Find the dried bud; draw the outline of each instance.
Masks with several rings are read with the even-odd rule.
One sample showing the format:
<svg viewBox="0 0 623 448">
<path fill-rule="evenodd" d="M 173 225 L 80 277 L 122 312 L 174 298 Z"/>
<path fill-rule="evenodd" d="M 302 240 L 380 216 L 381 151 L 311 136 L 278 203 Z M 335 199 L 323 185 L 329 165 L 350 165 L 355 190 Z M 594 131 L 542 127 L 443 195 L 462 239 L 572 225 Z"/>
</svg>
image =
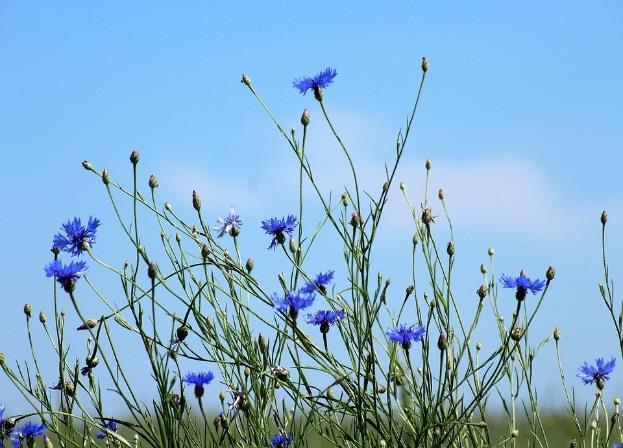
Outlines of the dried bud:
<svg viewBox="0 0 623 448">
<path fill-rule="evenodd" d="M 98 365 L 99 361 L 98 357 L 96 355 L 92 355 L 94 356 L 87 357 L 85 362 L 88 368 L 94 368 Z"/>
<path fill-rule="evenodd" d="M 304 109 L 303 113 L 302 113 L 300 121 L 303 126 L 308 126 L 310 122 L 310 114 L 308 110 L 306 109 Z"/>
<path fill-rule="evenodd" d="M 519 327 L 514 327 L 511 331 L 511 332 L 510 336 L 512 340 L 516 341 L 516 342 L 520 340 L 524 332 L 523 328 Z"/>
<path fill-rule="evenodd" d="M 445 197 L 444 191 L 441 187 L 438 191 L 438 196 L 439 200 L 443 201 Z"/>
<path fill-rule="evenodd" d="M 184 341 L 187 337 L 189 333 L 189 328 L 185 325 L 181 325 L 181 326 L 177 328 L 176 332 L 177 340 L 180 342 Z"/>
<path fill-rule="evenodd" d="M 132 164 L 135 165 L 139 162 L 140 156 L 139 152 L 136 149 L 132 151 L 129 158 Z"/>
<path fill-rule="evenodd" d="M 432 162 L 431 159 L 427 159 L 425 164 L 426 170 L 430 170 L 432 166 Z"/>
<path fill-rule="evenodd" d="M 427 58 L 428 57 L 422 57 L 422 62 L 421 67 L 423 72 L 426 73 L 428 70 L 429 66 L 429 62 Z"/>
<path fill-rule="evenodd" d="M 602 211 L 601 218 L 600 218 L 602 225 L 604 225 L 606 224 L 608 219 L 607 213 L 604 209 L 604 211 Z"/>
<path fill-rule="evenodd" d="M 201 207 L 201 201 L 199 196 L 195 190 L 193 190 L 192 197 L 192 201 L 193 207 L 196 211 L 200 211 Z"/>
<path fill-rule="evenodd" d="M 450 241 L 447 246 L 447 254 L 451 257 L 454 255 L 455 251 L 455 247 L 452 241 Z"/>
<path fill-rule="evenodd" d="M 424 208 L 422 212 L 421 218 L 423 223 L 428 227 L 432 221 L 434 224 L 434 217 L 433 217 L 431 208 Z"/>
<path fill-rule="evenodd" d="M 414 291 L 414 287 L 413 285 L 409 285 L 406 289 L 406 295 L 407 297 L 411 295 Z"/>
<path fill-rule="evenodd" d="M 480 266 L 480 270 L 482 274 L 486 274 L 487 272 L 487 268 L 485 264 L 481 264 Z"/>
<path fill-rule="evenodd" d="M 85 160 L 82 163 L 83 168 L 88 171 L 93 171 L 93 167 L 91 163 Z"/>
<path fill-rule="evenodd" d="M 247 74 L 243 74 L 242 77 L 241 82 L 245 85 L 249 87 L 251 86 L 251 81 L 248 75 Z"/>
<path fill-rule="evenodd" d="M 102 181 L 104 184 L 105 185 L 109 185 L 110 181 L 110 177 L 109 173 L 107 169 L 104 169 L 102 173 Z"/>
<path fill-rule="evenodd" d="M 98 320 L 96 319 L 89 319 L 82 323 L 77 329 L 78 331 L 83 330 L 91 329 L 96 327 L 98 323 Z"/>
<path fill-rule="evenodd" d="M 40 323 L 45 324 L 47 320 L 46 314 L 42 311 L 39 314 L 39 319 Z"/>
<path fill-rule="evenodd" d="M 477 290 L 477 295 L 479 296 L 480 300 L 483 300 L 486 296 L 488 292 L 488 288 L 486 284 L 482 284 Z"/>
<path fill-rule="evenodd" d="M 155 261 L 151 261 L 148 266 L 148 277 L 152 280 L 154 280 L 156 278 L 158 269 L 157 263 Z"/>
<path fill-rule="evenodd" d="M 249 258 L 246 263 L 245 267 L 248 273 L 249 273 L 253 270 L 254 266 L 254 262 L 253 258 Z"/>
<path fill-rule="evenodd" d="M 156 176 L 152 174 L 153 175 L 150 175 L 148 182 L 148 184 L 151 189 L 154 189 L 158 187 L 158 180 Z"/>
<path fill-rule="evenodd" d="M 348 193 L 344 192 L 341 197 L 342 203 L 344 207 L 347 207 L 349 204 L 349 198 Z"/>
<path fill-rule="evenodd" d="M 557 327 L 556 327 L 553 333 L 553 336 L 555 341 L 559 341 L 561 336 L 561 332 L 559 328 Z"/>
<path fill-rule="evenodd" d="M 552 281 L 554 279 L 555 275 L 556 272 L 554 267 L 553 266 L 549 266 L 546 272 L 546 278 L 548 281 Z"/>
<path fill-rule="evenodd" d="M 289 377 L 289 373 L 287 369 L 281 366 L 276 365 L 272 367 L 272 372 L 276 379 L 280 381 L 287 381 Z"/>
<path fill-rule="evenodd" d="M 24 306 L 23 311 L 27 318 L 29 319 L 31 318 L 32 308 L 31 304 L 27 303 Z"/>
<path fill-rule="evenodd" d="M 445 351 L 448 347 L 448 341 L 447 336 L 443 333 L 442 332 L 439 336 L 437 344 L 439 350 L 441 351 Z"/>
</svg>

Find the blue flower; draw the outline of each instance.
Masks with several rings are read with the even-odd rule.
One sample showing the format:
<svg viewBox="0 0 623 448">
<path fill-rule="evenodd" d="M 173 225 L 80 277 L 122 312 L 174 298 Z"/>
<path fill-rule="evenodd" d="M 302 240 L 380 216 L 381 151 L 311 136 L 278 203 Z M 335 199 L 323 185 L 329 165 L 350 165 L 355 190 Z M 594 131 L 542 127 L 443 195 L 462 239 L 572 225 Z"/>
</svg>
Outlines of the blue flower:
<svg viewBox="0 0 623 448">
<path fill-rule="evenodd" d="M 104 439 L 111 432 L 117 432 L 118 428 L 118 426 L 116 422 L 112 420 L 108 420 L 108 421 L 104 426 L 102 430 L 99 430 L 96 436 L 99 439 Z"/>
<path fill-rule="evenodd" d="M 316 278 L 306 283 L 300 290 L 303 294 L 304 293 L 308 294 L 316 292 L 318 290 L 323 293 L 326 293 L 326 287 L 333 279 L 334 271 L 328 271 L 325 273 L 319 273 Z"/>
<path fill-rule="evenodd" d="M 273 303 L 276 309 L 284 313 L 288 312 L 291 317 L 295 319 L 301 309 L 304 309 L 312 305 L 315 298 L 315 294 L 304 294 L 299 291 L 289 291 L 283 298 L 274 293 L 272 297 Z"/>
<path fill-rule="evenodd" d="M 238 214 L 235 213 L 234 207 L 231 207 L 228 215 L 224 219 L 219 216 L 217 221 L 219 225 L 213 228 L 214 230 L 219 232 L 217 237 L 221 237 L 225 234 L 228 234 L 233 237 L 237 236 L 240 232 L 240 226 L 243 224 Z"/>
<path fill-rule="evenodd" d="M 60 260 L 55 260 L 46 266 L 44 269 L 48 277 L 55 277 L 56 279 L 63 287 L 68 292 L 72 292 L 75 285 L 75 281 L 88 270 L 87 269 L 85 261 L 71 262 L 67 265 L 63 265 Z"/>
<path fill-rule="evenodd" d="M 345 312 L 342 310 L 332 311 L 328 310 L 326 311 L 322 310 L 317 312 L 314 314 L 307 314 L 307 323 L 314 325 L 319 325 L 321 333 L 328 333 L 330 326 L 340 320 L 345 318 Z"/>
<path fill-rule="evenodd" d="M 26 440 L 28 446 L 32 446 L 35 436 L 40 436 L 45 434 L 46 427 L 43 423 L 39 425 L 37 425 L 31 422 L 28 422 L 21 427 L 14 429 L 11 433 L 10 438 L 12 442 L 14 448 L 22 448 L 22 441 Z"/>
<path fill-rule="evenodd" d="M 211 371 L 207 371 L 209 372 L 187 373 L 183 380 L 185 382 L 189 384 L 193 384 L 195 386 L 194 390 L 196 398 L 201 398 L 204 393 L 204 386 L 210 383 L 214 379 L 214 375 Z"/>
<path fill-rule="evenodd" d="M 88 243 L 91 247 L 95 242 L 95 238 L 96 230 L 101 223 L 97 218 L 89 217 L 86 227 L 82 225 L 80 218 L 75 217 L 73 221 L 69 221 L 62 225 L 62 232 L 54 236 L 53 241 L 53 246 L 74 256 L 79 256 L 83 250 L 83 243 Z"/>
<path fill-rule="evenodd" d="M 261 228 L 268 234 L 273 235 L 273 238 L 268 248 L 269 249 L 273 249 L 278 244 L 283 244 L 286 239 L 286 234 L 291 235 L 297 225 L 297 219 L 292 215 L 288 215 L 287 218 L 272 218 L 262 221 L 262 225 Z"/>
<path fill-rule="evenodd" d="M 503 274 L 500 279 L 501 282 L 505 288 L 516 288 L 516 297 L 518 301 L 524 300 L 528 290 L 535 294 L 543 289 L 546 283 L 544 280 L 536 279 L 533 281 L 522 273 L 519 276 L 514 278 Z"/>
<path fill-rule="evenodd" d="M 337 74 L 337 71 L 328 67 L 324 71 L 320 72 L 313 77 L 305 77 L 293 80 L 293 86 L 298 89 L 300 93 L 305 94 L 308 90 L 312 89 L 317 97 L 320 91 L 320 90 L 325 88 L 332 83 Z"/>
<path fill-rule="evenodd" d="M 612 445 L 611 448 L 623 448 L 623 443 L 616 443 Z"/>
<path fill-rule="evenodd" d="M 386 333 L 391 341 L 401 344 L 402 348 L 406 350 L 410 349 L 412 343 L 421 340 L 426 330 L 425 326 L 412 325 L 408 326 L 401 324 L 398 326 L 387 330 Z"/>
<path fill-rule="evenodd" d="M 614 371 L 616 361 L 613 357 L 607 364 L 603 358 L 596 358 L 596 366 L 589 365 L 586 361 L 579 369 L 579 373 L 576 375 L 586 384 L 591 384 L 596 383 L 598 388 L 602 390 L 605 385 L 605 381 L 609 379 L 609 375 Z"/>
<path fill-rule="evenodd" d="M 289 434 L 277 434 L 272 436 L 271 437 L 271 444 L 273 448 L 285 448 L 289 446 L 293 443 L 293 437 Z"/>
</svg>

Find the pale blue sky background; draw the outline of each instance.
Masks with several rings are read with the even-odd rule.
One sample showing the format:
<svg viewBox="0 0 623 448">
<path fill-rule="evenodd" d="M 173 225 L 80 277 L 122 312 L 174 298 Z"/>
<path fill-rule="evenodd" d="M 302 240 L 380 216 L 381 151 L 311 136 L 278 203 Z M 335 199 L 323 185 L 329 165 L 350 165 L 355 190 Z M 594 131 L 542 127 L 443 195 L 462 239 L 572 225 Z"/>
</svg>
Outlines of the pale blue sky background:
<svg viewBox="0 0 623 448">
<path fill-rule="evenodd" d="M 429 56 L 431 66 L 415 128 L 398 177 L 406 182 L 414 203 L 420 203 L 424 160 L 433 158 L 432 191 L 443 186 L 455 225 L 457 253 L 457 292 L 472 305 L 480 279 L 478 268 L 489 246 L 496 247 L 496 272 L 516 273 L 522 268 L 537 277 L 552 263 L 558 271 L 553 289 L 535 323 L 533 339 L 547 336 L 557 325 L 563 330 L 565 369 L 582 398 L 593 394 L 573 376 L 582 360 L 617 354 L 615 337 L 597 292 L 600 274 L 599 215 L 604 208 L 610 212 L 611 275 L 623 283 L 623 186 L 621 179 L 623 124 L 623 5 L 619 2 L 524 2 L 518 3 L 406 2 L 272 2 L 212 4 L 205 2 L 5 2 L 0 3 L 0 150 L 2 155 L 0 231 L 3 235 L 2 350 L 11 361 L 26 358 L 21 309 L 26 300 L 52 315 L 49 280 L 42 275 L 53 233 L 66 218 L 94 214 L 104 221 L 96 248 L 100 255 L 120 265 L 129 252 L 99 182 L 79 167 L 84 158 L 126 183 L 130 180 L 129 152 L 139 148 L 144 186 L 151 172 L 160 177 L 160 197 L 189 215 L 191 190 L 201 191 L 207 217 L 222 215 L 234 203 L 245 221 L 242 242 L 269 275 L 275 254 L 265 254 L 266 240 L 259 229 L 260 219 L 295 211 L 295 160 L 249 93 L 239 82 L 241 73 L 247 73 L 286 127 L 295 126 L 304 107 L 311 110 L 310 156 L 326 189 L 341 193 L 348 170 L 338 148 L 329 137 L 312 95 L 302 96 L 290 86 L 293 79 L 332 66 L 339 71 L 335 83 L 326 92 L 327 105 L 350 147 L 368 188 L 376 192 L 382 183 L 382 161 L 391 158 L 396 134 L 411 107 L 420 74 L 420 57 Z M 400 280 L 412 227 L 404 203 L 396 193 L 385 224 L 379 263 L 387 276 Z M 562 393 L 552 369 L 553 349 L 543 352 L 539 378 L 541 397 L 556 402 Z M 330 260 L 317 254 L 310 261 L 310 272 L 333 267 L 341 260 L 339 250 Z M 17 408 L 23 406 L 1 377 L 2 401 Z M 623 368 L 618 369 L 608 391 L 623 393 Z M 94 271 L 92 275 L 114 294 L 117 282 Z M 399 297 L 407 280 L 394 283 Z"/>
</svg>

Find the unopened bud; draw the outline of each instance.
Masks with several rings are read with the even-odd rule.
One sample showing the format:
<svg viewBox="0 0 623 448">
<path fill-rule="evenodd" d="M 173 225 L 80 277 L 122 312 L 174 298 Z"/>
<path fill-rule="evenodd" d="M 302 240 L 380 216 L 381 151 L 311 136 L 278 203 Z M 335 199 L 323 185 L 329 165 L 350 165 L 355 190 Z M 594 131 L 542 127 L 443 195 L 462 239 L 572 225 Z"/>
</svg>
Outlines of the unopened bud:
<svg viewBox="0 0 623 448">
<path fill-rule="evenodd" d="M 245 85 L 250 87 L 251 85 L 251 81 L 248 75 L 247 74 L 243 74 L 242 77 L 241 82 Z"/>
<path fill-rule="evenodd" d="M 27 318 L 31 318 L 32 308 L 31 304 L 27 303 L 24 306 L 23 311 Z"/>
<path fill-rule="evenodd" d="M 411 295 L 414 291 L 414 287 L 413 285 L 409 285 L 406 289 L 406 295 L 407 297 Z"/>
<path fill-rule="evenodd" d="M 441 351 L 445 351 L 448 347 L 448 341 L 447 336 L 443 333 L 442 332 L 439 336 L 437 344 L 439 350 Z"/>
<path fill-rule="evenodd" d="M 249 258 L 246 263 L 245 267 L 248 273 L 249 273 L 253 270 L 254 266 L 254 262 L 253 258 Z"/>
<path fill-rule="evenodd" d="M 343 192 L 341 197 L 342 203 L 344 207 L 347 207 L 349 204 L 349 197 L 347 193 L 345 192 Z"/>
<path fill-rule="evenodd" d="M 303 126 L 308 126 L 310 122 L 310 114 L 308 110 L 306 108 L 302 113 L 300 121 Z"/>
<path fill-rule="evenodd" d="M 454 255 L 455 251 L 455 247 L 452 241 L 450 241 L 447 246 L 447 254 L 451 257 Z"/>
<path fill-rule="evenodd" d="M 40 323 L 45 324 L 47 320 L 46 314 L 42 311 L 39 314 L 39 319 Z"/>
<path fill-rule="evenodd" d="M 430 170 L 432 166 L 432 162 L 431 159 L 427 159 L 425 164 L 426 170 Z"/>
<path fill-rule="evenodd" d="M 139 152 L 136 149 L 132 151 L 129 158 L 132 164 L 135 165 L 139 162 L 140 156 Z"/>
<path fill-rule="evenodd" d="M 382 187 L 383 192 L 386 193 L 389 191 L 390 184 L 388 183 L 390 182 L 385 182 Z"/>
<path fill-rule="evenodd" d="M 83 330 L 91 329 L 96 327 L 98 323 L 98 320 L 94 319 L 89 319 L 84 322 L 78 327 L 77 328 L 78 331 Z"/>
<path fill-rule="evenodd" d="M 224 391 L 222 389 L 219 393 L 219 399 L 222 404 L 225 400 L 226 396 Z"/>
<path fill-rule="evenodd" d="M 156 176 L 152 174 L 153 175 L 150 175 L 148 182 L 149 187 L 152 189 L 153 189 L 157 188 L 159 184 Z"/>
<path fill-rule="evenodd" d="M 180 342 L 184 341 L 187 337 L 189 333 L 189 328 L 185 325 L 181 325 L 181 326 L 177 328 L 176 332 L 177 340 Z"/>
<path fill-rule="evenodd" d="M 488 255 L 491 257 L 493 257 L 495 253 L 494 248 L 490 247 L 488 250 Z"/>
<path fill-rule="evenodd" d="M 298 248 L 298 246 L 295 240 L 291 238 L 289 241 L 289 249 L 292 254 L 294 254 L 297 252 Z"/>
<path fill-rule="evenodd" d="M 429 62 L 427 58 L 428 57 L 422 57 L 422 62 L 421 67 L 423 72 L 426 73 L 428 70 L 429 66 Z"/>
<path fill-rule="evenodd" d="M 561 337 L 561 333 L 560 328 L 556 327 L 553 333 L 553 336 L 555 341 L 559 341 Z"/>
<path fill-rule="evenodd" d="M 608 217 L 606 210 L 602 211 L 600 220 L 601 220 L 602 225 L 605 225 L 607 223 Z"/>
<path fill-rule="evenodd" d="M 152 280 L 154 280 L 156 278 L 158 269 L 157 263 L 155 261 L 151 261 L 148 266 L 148 277 Z"/>
<path fill-rule="evenodd" d="M 93 167 L 91 163 L 85 160 L 82 163 L 83 168 L 88 171 L 93 171 Z"/>
<path fill-rule="evenodd" d="M 102 181 L 104 184 L 105 185 L 109 185 L 110 181 L 110 177 L 109 172 L 107 169 L 104 169 L 102 173 Z"/>
<path fill-rule="evenodd" d="M 207 260 L 208 256 L 209 256 L 210 250 L 207 244 L 204 244 L 202 247 L 201 252 L 202 260 L 203 258 L 204 262 Z"/>
<path fill-rule="evenodd" d="M 482 348 L 482 343 L 481 341 L 477 341 L 476 346 L 476 350 L 480 351 Z"/>
<path fill-rule="evenodd" d="M 251 371 L 249 367 L 246 367 L 244 370 L 244 375 L 247 379 L 251 374 Z"/>
<path fill-rule="evenodd" d="M 96 367 L 98 365 L 99 361 L 98 357 L 94 355 L 86 358 L 86 363 L 87 367 L 91 368 L 91 369 Z"/>
<path fill-rule="evenodd" d="M 445 197 L 444 191 L 441 187 L 438 191 L 438 196 L 439 200 L 443 201 Z"/>
<path fill-rule="evenodd" d="M 416 246 L 418 244 L 419 238 L 417 234 L 414 234 L 412 238 L 412 242 L 413 246 Z"/>
<path fill-rule="evenodd" d="M 167 211 L 172 211 L 172 204 L 169 202 L 165 202 L 164 206 Z"/>
<path fill-rule="evenodd" d="M 272 368 L 272 372 L 276 379 L 280 381 L 287 381 L 289 377 L 289 373 L 287 369 L 281 366 L 276 365 Z"/>
<path fill-rule="evenodd" d="M 198 194 L 195 190 L 193 190 L 192 197 L 192 201 L 193 207 L 196 211 L 200 211 L 201 207 L 201 202 L 200 198 Z"/>
<path fill-rule="evenodd" d="M 402 180 L 399 185 L 400 190 L 403 191 L 406 189 L 406 185 Z"/>
<path fill-rule="evenodd" d="M 483 284 L 477 289 L 477 295 L 479 296 L 480 300 L 483 300 L 486 296 L 488 292 L 488 289 L 487 285 Z"/>
<path fill-rule="evenodd" d="M 524 332 L 523 328 L 519 327 L 514 327 L 511 332 L 510 336 L 512 340 L 516 341 L 516 342 L 520 340 Z"/>
<path fill-rule="evenodd" d="M 485 264 L 481 264 L 480 266 L 480 270 L 482 274 L 486 274 L 487 272 L 487 268 Z"/>
<path fill-rule="evenodd" d="M 360 227 L 362 223 L 362 218 L 360 214 L 355 212 L 356 213 L 352 213 L 350 222 L 353 227 Z"/>
<path fill-rule="evenodd" d="M 514 429 L 513 431 L 512 429 L 511 436 L 513 438 L 517 438 L 519 434 L 519 430 L 518 429 Z"/>
<path fill-rule="evenodd" d="M 554 279 L 555 275 L 556 272 L 554 267 L 553 266 L 549 266 L 546 272 L 546 278 L 548 281 L 552 281 Z"/>
</svg>

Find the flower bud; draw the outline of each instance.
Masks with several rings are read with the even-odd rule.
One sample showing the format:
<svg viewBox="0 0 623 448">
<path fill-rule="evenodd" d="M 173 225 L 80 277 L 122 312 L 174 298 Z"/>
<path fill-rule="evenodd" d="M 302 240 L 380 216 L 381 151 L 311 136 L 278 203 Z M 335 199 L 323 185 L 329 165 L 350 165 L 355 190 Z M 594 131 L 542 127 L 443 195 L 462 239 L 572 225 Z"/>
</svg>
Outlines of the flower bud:
<svg viewBox="0 0 623 448">
<path fill-rule="evenodd" d="M 417 234 L 414 234 L 412 238 L 412 243 L 414 247 L 418 244 L 419 238 Z"/>
<path fill-rule="evenodd" d="M 219 393 L 219 399 L 222 404 L 225 400 L 226 396 L 225 397 L 225 393 L 222 389 Z"/>
<path fill-rule="evenodd" d="M 185 340 L 189 333 L 189 329 L 186 325 L 182 325 L 177 328 L 176 333 L 177 339 L 180 343 L 181 342 Z"/>
<path fill-rule="evenodd" d="M 272 372 L 276 379 L 280 381 L 287 381 L 289 377 L 289 373 L 287 369 L 281 366 L 276 365 L 272 367 Z"/>
<path fill-rule="evenodd" d="M 476 346 L 476 350 L 480 351 L 482 348 L 482 343 L 481 341 L 477 341 Z"/>
<path fill-rule="evenodd" d="M 267 341 L 265 337 L 261 332 L 258 337 L 258 345 L 262 353 L 267 354 L 268 350 L 268 346 Z"/>
<path fill-rule="evenodd" d="M 382 187 L 382 191 L 385 193 L 387 193 L 389 190 L 390 185 L 389 182 L 385 182 Z"/>
<path fill-rule="evenodd" d="M 129 158 L 132 164 L 135 165 L 139 162 L 140 156 L 140 154 L 135 148 L 131 153 Z"/>
<path fill-rule="evenodd" d="M 88 171 L 93 171 L 93 167 L 91 163 L 86 160 L 85 159 L 82 163 L 83 168 Z"/>
<path fill-rule="evenodd" d="M 94 355 L 86 358 L 86 364 L 88 368 L 94 368 L 98 365 L 99 361 L 98 357 L 95 355 Z"/>
<path fill-rule="evenodd" d="M 29 319 L 31 318 L 32 308 L 31 304 L 27 303 L 24 306 L 23 311 L 27 318 Z"/>
<path fill-rule="evenodd" d="M 444 191 L 441 187 L 438 191 L 438 196 L 439 200 L 443 201 L 445 197 Z"/>
<path fill-rule="evenodd" d="M 490 247 L 488 250 L 488 255 L 491 257 L 493 257 L 495 253 L 494 248 Z"/>
<path fill-rule="evenodd" d="M 546 278 L 548 281 L 552 281 L 554 279 L 555 275 L 556 272 L 554 267 L 553 266 L 549 266 L 546 272 Z"/>
<path fill-rule="evenodd" d="M 309 109 L 304 109 L 300 119 L 301 123 L 304 127 L 308 126 L 310 122 L 310 114 L 308 110 Z"/>
<path fill-rule="evenodd" d="M 158 269 L 157 263 L 155 261 L 151 261 L 148 266 L 148 277 L 152 280 L 154 280 L 156 278 Z"/>
<path fill-rule="evenodd" d="M 292 254 L 294 254 L 297 252 L 298 248 L 298 246 L 296 242 L 292 237 L 289 241 L 289 249 Z"/>
<path fill-rule="evenodd" d="M 553 337 L 555 341 L 559 341 L 561 336 L 561 332 L 559 328 L 557 327 L 556 327 L 553 333 Z"/>
<path fill-rule="evenodd" d="M 447 336 L 443 333 L 442 332 L 439 336 L 437 343 L 438 349 L 441 351 L 445 351 L 448 347 L 448 341 Z"/>
<path fill-rule="evenodd" d="M 432 165 L 432 163 L 431 159 L 427 159 L 425 165 L 427 171 L 431 169 Z"/>
<path fill-rule="evenodd" d="M 429 66 L 429 62 L 427 58 L 428 57 L 422 57 L 422 62 L 421 67 L 423 72 L 426 73 L 428 70 Z"/>
<path fill-rule="evenodd" d="M 195 190 L 193 190 L 192 197 L 192 201 L 193 207 L 196 211 L 200 211 L 201 207 L 201 201 L 199 196 Z"/>
<path fill-rule="evenodd" d="M 251 86 L 251 81 L 248 75 L 247 74 L 243 74 L 242 77 L 241 82 L 245 85 L 249 87 Z"/>
<path fill-rule="evenodd" d="M 513 438 L 517 438 L 519 434 L 519 430 L 518 429 L 514 429 L 513 431 L 512 429 L 511 436 Z"/>
<path fill-rule="evenodd" d="M 45 324 L 47 320 L 46 314 L 42 311 L 40 311 L 39 315 L 39 319 L 40 323 Z"/>
<path fill-rule="evenodd" d="M 480 300 L 483 300 L 486 296 L 488 292 L 488 289 L 487 285 L 483 284 L 477 289 L 477 295 L 479 296 Z"/>
<path fill-rule="evenodd" d="M 447 246 L 447 254 L 451 257 L 454 255 L 455 251 L 455 247 L 452 241 L 450 241 Z"/>
<path fill-rule="evenodd" d="M 362 223 L 362 218 L 360 214 L 356 212 L 354 213 L 352 213 L 350 222 L 353 227 L 360 227 Z"/>
<path fill-rule="evenodd" d="M 109 172 L 107 169 L 104 169 L 102 173 L 102 181 L 104 184 L 105 185 L 109 185 L 110 181 L 110 177 Z"/>
<path fill-rule="evenodd" d="M 98 320 L 96 319 L 89 319 L 82 323 L 77 329 L 78 331 L 83 330 L 91 329 L 96 327 L 98 323 Z"/>
<path fill-rule="evenodd" d="M 249 367 L 246 367 L 244 370 L 244 374 L 245 378 L 247 378 L 251 375 L 251 371 Z"/>
<path fill-rule="evenodd" d="M 510 336 L 512 340 L 516 341 L 516 342 L 520 340 L 524 332 L 523 328 L 519 327 L 514 327 L 511 332 Z"/>
<path fill-rule="evenodd" d="M 405 182 L 401 181 L 399 185 L 400 190 L 403 191 L 406 189 L 406 185 Z"/>
<path fill-rule="evenodd" d="M 156 176 L 152 174 L 153 175 L 150 175 L 148 182 L 149 187 L 152 189 L 153 189 L 157 188 L 159 184 Z"/>
<path fill-rule="evenodd" d="M 481 264 L 480 266 L 480 270 L 482 274 L 486 274 L 487 272 L 487 268 L 485 264 Z"/>
<path fill-rule="evenodd" d="M 342 203 L 344 207 L 347 207 L 349 204 L 349 198 L 348 193 L 344 192 L 341 197 Z"/>
<path fill-rule="evenodd" d="M 253 270 L 254 266 L 254 262 L 253 258 L 249 258 L 246 263 L 245 267 L 248 273 L 249 273 Z"/>
<path fill-rule="evenodd" d="M 46 448 L 53 448 L 53 445 L 51 441 L 46 434 L 45 436 L 44 434 L 43 447 Z"/>
<path fill-rule="evenodd" d="M 602 211 L 601 218 L 600 218 L 602 225 L 604 225 L 606 224 L 608 219 L 607 213 L 604 209 L 604 211 Z"/>
<path fill-rule="evenodd" d="M 411 295 L 414 291 L 414 285 L 409 285 L 406 289 L 406 295 L 407 297 Z"/>
</svg>

